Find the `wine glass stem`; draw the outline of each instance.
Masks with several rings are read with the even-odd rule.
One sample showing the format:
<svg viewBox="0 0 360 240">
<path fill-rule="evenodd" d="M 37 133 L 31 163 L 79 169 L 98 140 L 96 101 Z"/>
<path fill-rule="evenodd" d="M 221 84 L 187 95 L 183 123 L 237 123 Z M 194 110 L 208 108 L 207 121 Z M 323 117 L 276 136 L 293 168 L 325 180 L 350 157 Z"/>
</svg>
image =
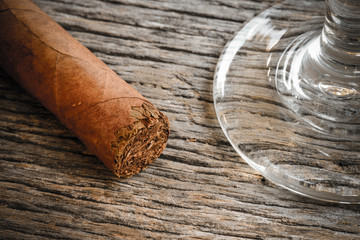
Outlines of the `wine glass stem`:
<svg viewBox="0 0 360 240">
<path fill-rule="evenodd" d="M 285 104 L 303 119 L 317 129 L 327 133 L 359 139 L 360 123 L 360 0 L 325 0 L 326 11 L 325 20 L 321 33 L 314 32 L 301 35 L 291 43 L 278 62 L 276 77 L 277 89 Z"/>
<path fill-rule="evenodd" d="M 321 36 L 321 57 L 320 61 L 330 61 L 333 63 L 339 63 L 342 65 L 360 65 L 360 0 L 325 0 L 326 10 L 325 21 Z"/>
</svg>

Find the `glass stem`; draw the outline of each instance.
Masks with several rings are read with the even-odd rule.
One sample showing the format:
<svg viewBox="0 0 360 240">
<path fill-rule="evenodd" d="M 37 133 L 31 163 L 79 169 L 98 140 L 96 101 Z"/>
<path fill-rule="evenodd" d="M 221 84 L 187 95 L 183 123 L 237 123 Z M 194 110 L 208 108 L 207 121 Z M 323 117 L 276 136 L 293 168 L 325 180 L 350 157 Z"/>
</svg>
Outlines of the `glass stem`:
<svg viewBox="0 0 360 240">
<path fill-rule="evenodd" d="M 326 8 L 325 22 L 321 34 L 314 32 L 305 34 L 294 41 L 279 60 L 276 77 L 277 81 L 277 89 L 285 104 L 307 122 L 321 131 L 333 134 L 350 136 L 359 139 L 360 113 L 360 0 L 325 0 Z"/>
<path fill-rule="evenodd" d="M 334 64 L 339 64 L 344 66 L 342 67 L 351 67 L 351 65 L 360 65 L 360 0 L 325 0 L 326 10 L 325 21 L 321 36 L 321 54 L 322 58 L 320 60 Z"/>
<path fill-rule="evenodd" d="M 328 113 L 319 113 L 323 116 L 329 116 L 329 119 L 341 119 L 345 120 L 347 115 L 358 122 L 358 104 L 360 89 L 360 0 L 325 0 L 326 9 L 325 22 L 320 36 L 311 41 L 302 60 L 302 65 L 299 75 L 303 77 L 305 85 L 308 84 L 319 98 L 319 105 L 323 101 L 329 102 L 328 98 L 341 101 L 345 105 L 344 99 L 356 99 L 357 102 L 350 103 L 351 110 L 346 112 L 338 111 L 331 113 L 326 110 Z M 337 102 L 335 104 L 341 108 L 341 104 Z M 314 100 L 318 97 L 312 97 Z"/>
</svg>

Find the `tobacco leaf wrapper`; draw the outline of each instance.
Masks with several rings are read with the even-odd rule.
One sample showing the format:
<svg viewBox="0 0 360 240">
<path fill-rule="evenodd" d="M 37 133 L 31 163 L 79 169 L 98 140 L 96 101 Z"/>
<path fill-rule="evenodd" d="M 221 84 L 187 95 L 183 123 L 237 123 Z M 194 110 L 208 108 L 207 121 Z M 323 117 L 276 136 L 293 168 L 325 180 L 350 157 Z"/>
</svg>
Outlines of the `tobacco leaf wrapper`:
<svg viewBox="0 0 360 240">
<path fill-rule="evenodd" d="M 102 162 L 118 176 L 129 177 L 146 167 L 161 154 L 167 142 L 169 131 L 168 119 L 140 94 L 117 75 L 85 47 L 73 38 L 44 12 L 29 0 L 0 0 L 0 66 L 22 86 L 41 102 L 48 109 L 90 149 Z"/>
</svg>

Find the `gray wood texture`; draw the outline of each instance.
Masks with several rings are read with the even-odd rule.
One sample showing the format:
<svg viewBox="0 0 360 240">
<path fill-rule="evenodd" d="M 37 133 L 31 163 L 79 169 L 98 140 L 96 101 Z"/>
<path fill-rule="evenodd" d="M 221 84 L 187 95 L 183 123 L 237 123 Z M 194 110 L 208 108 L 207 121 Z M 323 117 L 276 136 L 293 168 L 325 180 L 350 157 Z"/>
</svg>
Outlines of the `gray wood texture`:
<svg viewBox="0 0 360 240">
<path fill-rule="evenodd" d="M 57 119 L 4 73 L 0 75 L 0 239 L 241 239 L 360 239 L 360 206 L 326 203 L 302 197 L 276 186 L 265 179 L 238 156 L 227 141 L 217 121 L 212 100 L 212 86 L 214 70 L 221 50 L 237 29 L 253 16 L 270 6 L 275 1 L 191 0 L 110 0 L 106 1 L 88 0 L 35 0 L 37 4 L 55 20 L 168 116 L 171 124 L 171 133 L 167 147 L 161 156 L 145 170 L 130 179 L 119 179 L 103 166 L 101 162 L 88 151 L 77 138 L 60 124 Z"/>
</svg>

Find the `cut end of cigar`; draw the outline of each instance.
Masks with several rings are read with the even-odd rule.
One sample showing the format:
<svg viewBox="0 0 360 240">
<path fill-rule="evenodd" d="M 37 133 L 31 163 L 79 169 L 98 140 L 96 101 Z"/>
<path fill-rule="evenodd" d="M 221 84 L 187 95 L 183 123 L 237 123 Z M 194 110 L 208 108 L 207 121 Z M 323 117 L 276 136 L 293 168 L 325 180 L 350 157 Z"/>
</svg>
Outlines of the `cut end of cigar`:
<svg viewBox="0 0 360 240">
<path fill-rule="evenodd" d="M 115 158 L 113 170 L 115 174 L 120 177 L 129 177 L 139 172 L 145 168 L 157 158 L 158 158 L 164 149 L 165 148 L 169 133 L 169 123 L 167 117 L 149 103 L 145 102 L 140 107 L 132 107 L 131 116 L 135 118 L 135 120 L 133 124 L 117 130 L 115 133 L 116 140 L 112 141 L 111 148 Z"/>
</svg>

